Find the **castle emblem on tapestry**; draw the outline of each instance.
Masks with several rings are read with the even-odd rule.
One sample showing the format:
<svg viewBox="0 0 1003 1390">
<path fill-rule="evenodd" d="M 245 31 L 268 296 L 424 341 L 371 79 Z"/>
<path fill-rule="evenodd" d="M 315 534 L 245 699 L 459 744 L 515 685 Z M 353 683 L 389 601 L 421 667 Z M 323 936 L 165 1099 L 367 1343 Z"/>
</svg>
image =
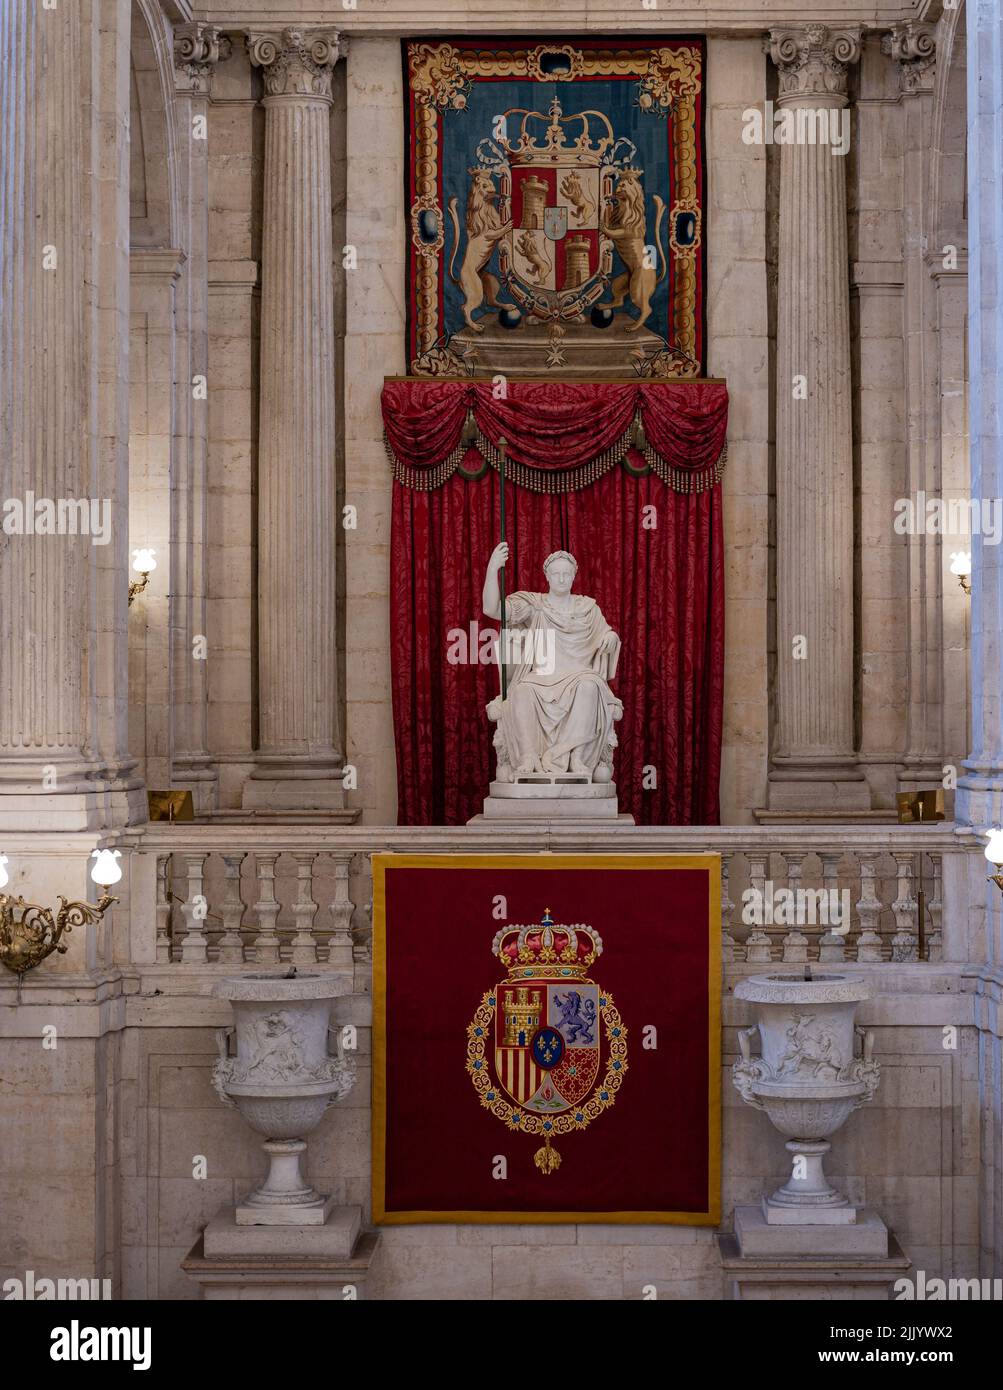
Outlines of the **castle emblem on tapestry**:
<svg viewBox="0 0 1003 1390">
<path fill-rule="evenodd" d="M 704 323 L 702 42 L 661 40 L 606 46 L 597 41 L 531 48 L 496 42 L 477 48 L 430 42 L 407 42 L 409 169 L 408 347 L 410 371 L 420 375 L 609 375 L 690 378 L 702 375 Z"/>
<path fill-rule="evenodd" d="M 548 1176 L 560 1168 L 561 1156 L 552 1143 L 558 1136 L 581 1132 L 613 1104 L 627 1068 L 627 1031 L 609 993 L 589 977 L 589 970 L 603 950 L 602 937 L 588 925 L 555 925 L 547 907 L 540 925 L 507 926 L 496 934 L 491 949 L 507 969 L 508 977 L 484 995 L 468 1028 L 467 1069 L 481 1103 L 513 1132 L 544 1140 L 533 1156 L 540 1175 Z"/>
</svg>

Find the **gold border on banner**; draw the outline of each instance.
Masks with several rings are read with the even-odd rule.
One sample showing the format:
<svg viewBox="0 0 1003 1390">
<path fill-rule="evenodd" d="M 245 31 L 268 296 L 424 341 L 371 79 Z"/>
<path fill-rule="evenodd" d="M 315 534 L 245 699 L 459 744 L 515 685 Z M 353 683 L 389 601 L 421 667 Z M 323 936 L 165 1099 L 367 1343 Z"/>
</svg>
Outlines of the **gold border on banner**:
<svg viewBox="0 0 1003 1390">
<path fill-rule="evenodd" d="M 450 1223 L 465 1224 L 647 1224 L 718 1226 L 721 1219 L 721 857 L 719 853 L 683 854 L 537 854 L 515 855 L 469 854 L 401 854 L 386 852 L 373 855 L 373 926 L 372 1221 L 378 1225 Z M 461 1210 L 385 1211 L 387 1097 L 386 1016 L 386 868 L 488 868 L 532 870 L 704 869 L 708 875 L 708 1039 L 708 1129 L 707 1210 L 698 1212 L 635 1211 L 549 1212 Z"/>
</svg>

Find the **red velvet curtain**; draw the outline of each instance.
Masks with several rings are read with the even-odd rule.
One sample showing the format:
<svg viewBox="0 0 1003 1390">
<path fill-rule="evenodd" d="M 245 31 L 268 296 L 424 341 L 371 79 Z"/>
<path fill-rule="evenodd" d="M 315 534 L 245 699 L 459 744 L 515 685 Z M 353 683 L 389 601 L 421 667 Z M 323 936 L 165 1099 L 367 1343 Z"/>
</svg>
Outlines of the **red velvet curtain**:
<svg viewBox="0 0 1003 1390">
<path fill-rule="evenodd" d="M 580 489 L 542 492 L 507 481 L 508 591 L 546 589 L 541 563 L 553 549 L 569 549 L 580 564 L 574 590 L 594 596 L 623 644 L 614 690 L 625 706 L 614 765 L 620 808 L 647 824 L 716 824 L 719 816 L 724 627 L 723 544 L 720 484 L 682 492 L 652 471 L 636 477 L 647 459 L 631 447 L 624 466 L 610 466 Z M 476 658 L 479 636 L 498 627 L 481 613 L 481 592 L 487 560 L 499 537 L 499 475 L 461 447 L 462 462 L 436 487 L 394 484 L 391 555 L 392 684 L 398 772 L 398 821 L 403 824 L 460 824 L 480 811 L 494 770 L 493 732 L 484 707 L 498 691 L 498 667 Z M 439 464 L 454 446 L 431 410 L 422 436 L 416 414 L 408 429 L 391 430 L 394 402 L 383 400 L 389 440 L 398 458 L 413 467 L 420 456 Z M 512 410 L 502 427 L 515 460 L 548 457 L 540 440 L 527 438 L 524 414 Z M 619 437 L 598 413 L 578 425 L 593 436 L 593 459 Z M 677 448 L 672 465 L 706 465 L 714 446 L 706 422 L 700 449 Z M 453 386 L 460 403 L 456 438 L 469 407 L 466 384 L 394 382 L 390 386 Z M 637 396 L 618 415 L 619 436 L 631 425 Z M 673 384 L 675 394 L 701 389 Z M 713 463 L 724 443 L 721 425 Z M 626 383 L 627 391 L 658 391 Z M 594 394 L 611 388 L 591 385 Z"/>
</svg>

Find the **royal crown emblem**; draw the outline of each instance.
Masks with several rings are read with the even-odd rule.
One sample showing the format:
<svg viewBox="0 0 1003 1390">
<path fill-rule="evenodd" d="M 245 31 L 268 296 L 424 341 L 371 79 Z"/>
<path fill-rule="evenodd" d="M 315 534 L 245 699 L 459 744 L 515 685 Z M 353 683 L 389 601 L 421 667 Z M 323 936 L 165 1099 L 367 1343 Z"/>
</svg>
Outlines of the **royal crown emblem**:
<svg viewBox="0 0 1003 1390">
<path fill-rule="evenodd" d="M 603 947 L 601 937 L 591 926 L 554 924 L 548 907 L 540 924 L 507 926 L 496 934 L 491 948 L 506 968 L 509 976 L 484 995 L 468 1029 L 467 1069 L 482 1104 L 514 1131 L 543 1137 L 544 1145 L 535 1152 L 534 1163 L 544 1176 L 560 1167 L 561 1157 L 551 1142 L 556 1136 L 582 1130 L 613 1103 L 627 1067 L 627 1031 L 609 993 L 588 976 Z"/>
<path fill-rule="evenodd" d="M 485 300 L 499 309 L 506 326 L 513 327 L 522 315 L 541 322 L 582 322 L 608 289 L 614 299 L 600 321 L 605 325 L 629 295 L 639 311 L 636 328 L 646 322 L 657 281 L 665 275 L 665 255 L 661 240 L 662 199 L 654 196 L 657 219 L 655 240 L 662 269 L 658 277 L 647 240 L 642 168 L 636 166 L 637 148 L 629 138 L 617 137 L 607 116 L 593 109 L 566 115 L 556 94 L 547 112 L 511 107 L 499 115 L 491 137 L 480 140 L 467 199 L 467 244 L 458 278 L 453 272 L 460 241 L 458 199 L 450 198 L 449 209 L 455 235 L 449 273 L 465 294 L 463 314 L 469 329 L 482 331 L 472 316 Z M 614 249 L 626 268 L 617 278 L 613 276 Z M 503 289 L 511 298 L 509 305 L 496 297 Z M 497 277 L 489 268 L 497 249 Z"/>
</svg>

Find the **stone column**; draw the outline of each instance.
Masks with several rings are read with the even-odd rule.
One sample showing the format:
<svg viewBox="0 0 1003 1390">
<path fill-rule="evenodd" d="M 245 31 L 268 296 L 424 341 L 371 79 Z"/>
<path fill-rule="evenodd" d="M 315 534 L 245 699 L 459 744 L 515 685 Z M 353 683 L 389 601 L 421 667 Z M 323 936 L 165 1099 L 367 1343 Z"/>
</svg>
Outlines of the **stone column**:
<svg viewBox="0 0 1003 1390">
<path fill-rule="evenodd" d="M 939 496 L 942 486 L 938 452 L 940 388 L 932 334 L 937 320 L 937 289 L 926 261 L 926 250 L 936 42 L 934 25 L 912 21 L 897 24 L 882 40 L 882 50 L 898 64 L 903 120 L 903 286 L 907 452 L 907 494 L 915 502 L 917 523 L 923 518 L 923 497 Z M 917 524 L 907 537 L 908 567 L 909 700 L 906 752 L 898 774 L 902 790 L 941 785 L 944 764 L 942 655 L 943 643 L 943 542 L 939 535 L 928 535 Z"/>
<path fill-rule="evenodd" d="M 0 108 L 3 112 L 0 175 L 0 492 L 3 505 L 0 565 L 0 829 L 89 830 L 114 826 L 143 815 L 145 799 L 127 752 L 126 710 L 128 237 L 129 233 L 127 122 L 119 113 L 128 110 L 128 6 L 82 1 L 50 8 L 37 4 L 4 5 L 0 11 Z"/>
<path fill-rule="evenodd" d="M 853 499 L 849 304 L 846 217 L 846 162 L 833 143 L 817 138 L 822 130 L 837 134 L 847 103 L 847 68 L 860 56 L 859 30 L 812 25 L 771 31 L 768 50 L 781 75 L 777 106 L 793 134 L 780 148 L 776 449 L 777 525 L 777 726 L 769 789 L 769 809 L 784 812 L 863 809 L 869 806 L 869 791 L 854 758 Z"/>
<path fill-rule="evenodd" d="M 207 478 L 208 394 L 212 384 L 208 352 L 208 221 L 209 199 L 208 158 L 211 81 L 216 63 L 230 55 L 230 40 L 213 26 L 198 22 L 174 26 L 175 109 L 185 257 L 176 298 L 176 339 L 178 350 L 175 435 L 172 461 L 170 586 L 171 784 L 194 788 L 197 811 L 213 810 L 217 778 L 208 753 L 208 668 L 211 650 L 203 659 L 198 638 L 207 634 Z"/>
<path fill-rule="evenodd" d="M 336 30 L 286 31 L 248 34 L 250 61 L 262 69 L 266 93 L 263 216 L 258 504 L 259 642 L 259 746 L 256 769 L 245 786 L 244 805 L 251 808 L 340 808 L 344 805 L 337 697 L 335 611 L 335 430 L 336 410 L 330 124 L 332 70 L 345 47 Z"/>
<path fill-rule="evenodd" d="M 1003 209 L 1003 8 L 999 0 L 972 0 L 967 9 L 968 152 L 967 157 L 968 215 L 969 400 L 971 497 L 1000 503 L 1003 494 Z M 980 829 L 1003 823 L 1003 546 L 986 544 L 983 535 L 972 535 L 972 628 L 971 637 L 972 749 L 957 790 L 956 819 Z M 993 884 L 984 889 L 994 915 L 1000 912 L 1001 898 Z"/>
</svg>

